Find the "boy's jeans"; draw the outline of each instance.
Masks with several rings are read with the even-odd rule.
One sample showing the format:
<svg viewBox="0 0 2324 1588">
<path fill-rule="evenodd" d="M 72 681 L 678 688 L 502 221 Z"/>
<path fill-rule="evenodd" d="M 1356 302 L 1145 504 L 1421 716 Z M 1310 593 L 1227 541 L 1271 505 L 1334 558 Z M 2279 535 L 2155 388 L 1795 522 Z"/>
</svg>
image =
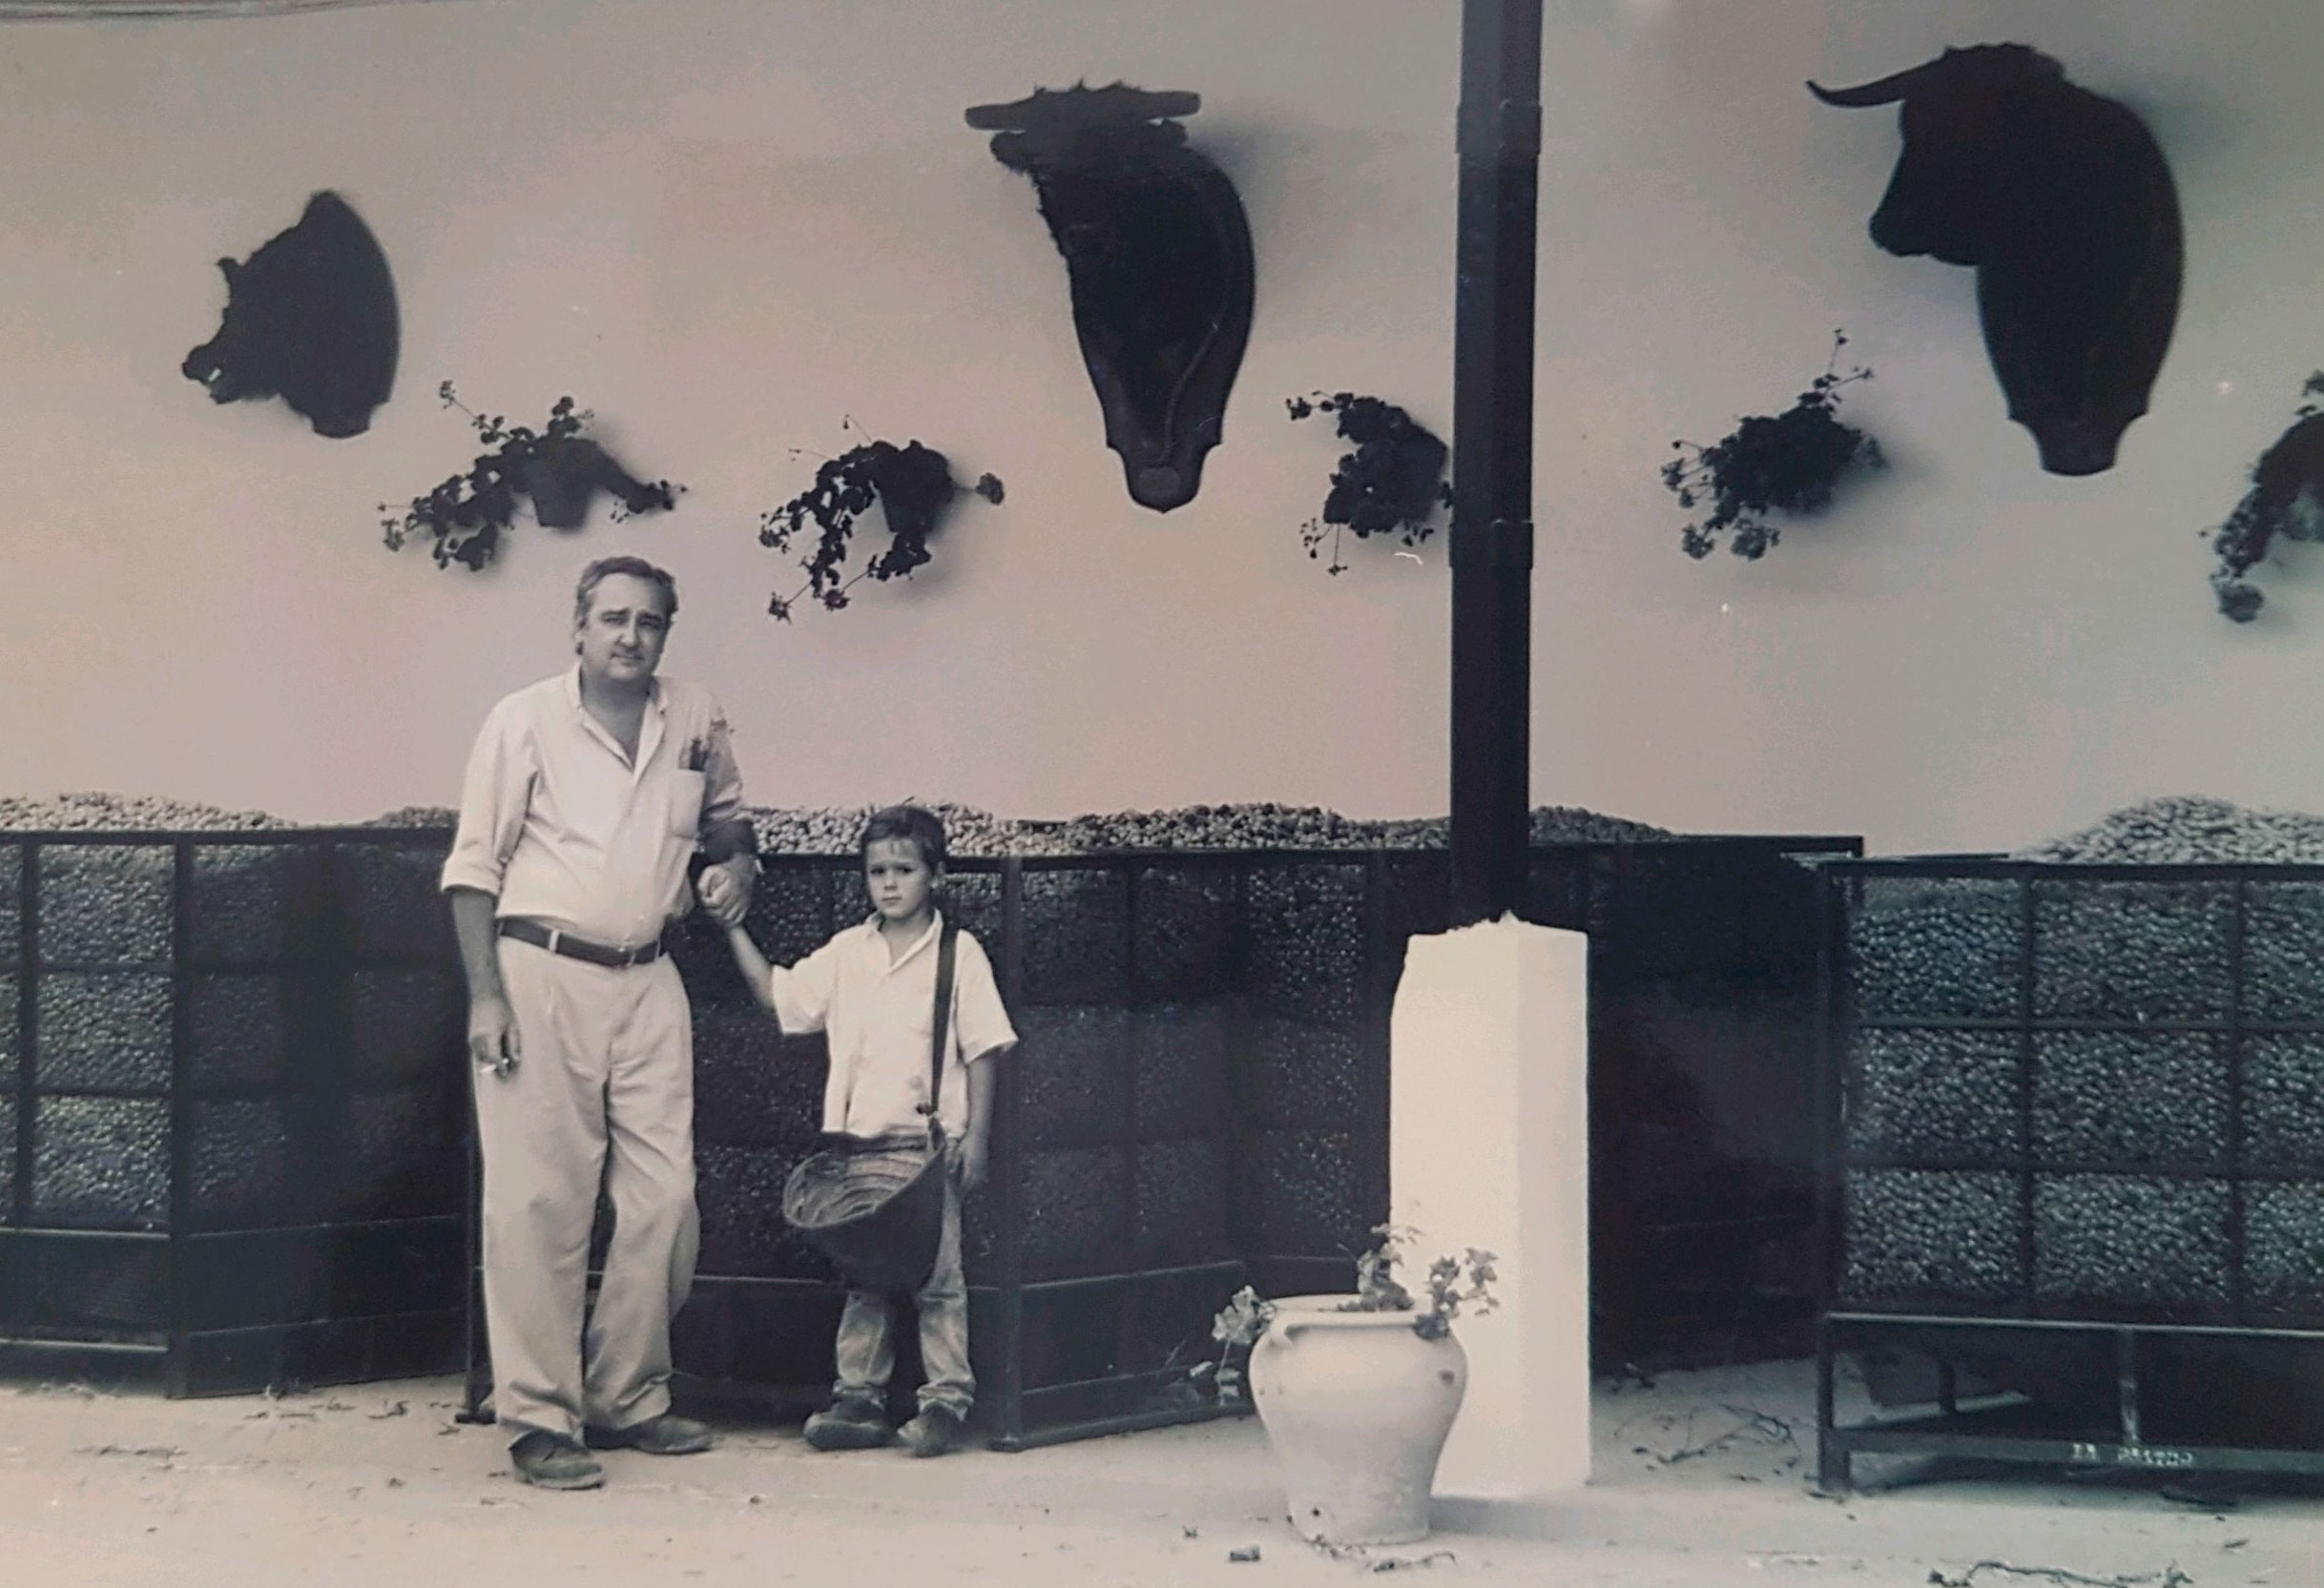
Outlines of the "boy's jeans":
<svg viewBox="0 0 2324 1588">
<path fill-rule="evenodd" d="M 973 1404 L 975 1385 L 968 1355 L 967 1297 L 961 1258 L 961 1193 L 956 1168 L 947 1178 L 939 1248 L 929 1278 L 916 1295 L 920 1347 L 926 1380 L 917 1394 L 920 1408 L 942 1407 L 965 1419 Z M 836 1338 L 837 1394 L 882 1400 L 893 1368 L 893 1306 L 887 1295 L 851 1290 L 841 1314 Z"/>
</svg>

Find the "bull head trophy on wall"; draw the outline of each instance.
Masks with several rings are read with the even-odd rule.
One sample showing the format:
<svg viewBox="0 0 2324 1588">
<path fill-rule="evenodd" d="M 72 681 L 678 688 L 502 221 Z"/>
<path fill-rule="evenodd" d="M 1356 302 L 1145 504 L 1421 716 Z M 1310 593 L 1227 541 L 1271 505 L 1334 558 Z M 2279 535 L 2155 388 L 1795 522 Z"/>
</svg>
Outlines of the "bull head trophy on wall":
<svg viewBox="0 0 2324 1588">
<path fill-rule="evenodd" d="M 1130 495 L 1141 505 L 1166 512 L 1193 499 L 1205 455 L 1221 440 L 1223 411 L 1247 342 L 1253 318 L 1254 246 L 1242 204 L 1231 181 L 1207 156 L 1188 147 L 1180 117 L 1195 113 L 1201 101 L 1192 93 L 1150 93 L 1118 83 L 1101 89 L 1038 90 L 1027 100 L 969 109 L 968 125 L 994 133 L 994 157 L 1034 181 L 1043 217 L 1068 267 L 1073 318 L 1083 356 L 1104 413 L 1107 445 L 1121 456 Z"/>
<path fill-rule="evenodd" d="M 1833 91 L 1807 84 L 1824 104 L 1853 109 L 1899 103 L 1903 151 L 1869 231 L 1878 247 L 1899 257 L 1924 255 L 1977 270 L 1978 299 L 1986 346 L 2014 420 L 2033 432 L 2045 471 L 2087 476 L 2112 467 L 2122 433 L 2143 413 L 2173 331 L 2182 278 L 2182 230 L 2174 181 L 2158 144 L 2132 110 L 2067 82 L 2060 63 L 2023 45 L 1992 45 L 1951 51 L 1917 68 L 1856 88 Z"/>
</svg>

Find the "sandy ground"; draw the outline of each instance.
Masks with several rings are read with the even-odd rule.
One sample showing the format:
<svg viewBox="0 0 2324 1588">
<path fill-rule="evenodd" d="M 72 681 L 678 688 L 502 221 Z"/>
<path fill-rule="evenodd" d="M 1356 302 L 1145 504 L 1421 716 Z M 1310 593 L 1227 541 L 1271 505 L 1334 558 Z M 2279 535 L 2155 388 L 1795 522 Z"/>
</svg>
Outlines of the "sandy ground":
<svg viewBox="0 0 2324 1588">
<path fill-rule="evenodd" d="M 2225 1511 L 2180 1503 L 2155 1493 L 2051 1481 L 1940 1481 L 1828 1499 L 1811 1494 L 1813 1432 L 1806 1364 L 1780 1364 L 1602 1388 L 1596 1410 L 1597 1475 L 1584 1492 L 1532 1507 L 1441 1499 L 1436 1536 L 1422 1545 L 1335 1556 L 1305 1546 L 1281 1523 L 1264 1432 L 1251 1420 L 1104 1439 L 1006 1456 L 973 1449 L 931 1463 L 890 1452 L 817 1454 L 788 1427 L 728 1425 L 716 1451 L 680 1459 L 612 1454 L 604 1491 L 554 1495 L 514 1481 L 495 1430 L 456 1425 L 457 1383 L 444 1378 L 265 1399 L 168 1401 L 155 1392 L 62 1384 L 0 1386 L 0 1582 L 11 1588 L 256 1588 L 289 1583 L 407 1588 L 563 1581 L 652 1584 L 861 1584 L 920 1581 L 1116 1585 L 1342 1583 L 1381 1575 L 1444 1584 L 1481 1578 L 1587 1588 L 1800 1588 L 1826 1583 L 1893 1588 L 1945 1582 L 1987 1588 L 2220 1588 L 2231 1584 L 2324 1586 L 2324 1497 L 2251 1495 Z"/>
</svg>

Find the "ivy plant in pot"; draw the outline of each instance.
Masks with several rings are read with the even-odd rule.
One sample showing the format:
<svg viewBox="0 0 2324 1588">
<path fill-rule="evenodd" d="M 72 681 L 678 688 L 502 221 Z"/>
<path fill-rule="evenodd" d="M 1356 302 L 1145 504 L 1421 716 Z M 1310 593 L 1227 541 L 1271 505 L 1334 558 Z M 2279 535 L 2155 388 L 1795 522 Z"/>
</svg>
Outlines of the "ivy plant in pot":
<svg viewBox="0 0 2324 1588">
<path fill-rule="evenodd" d="M 2220 613 L 2240 624 L 2253 621 L 2264 604 L 2264 595 L 2248 577 L 2252 568 L 2268 558 L 2275 539 L 2312 543 L 2324 540 L 2324 370 L 2308 377 L 2294 421 L 2252 465 L 2250 489 L 2224 522 L 2209 532 L 2217 563 L 2210 580 Z"/>
<path fill-rule="evenodd" d="M 1466 1392 L 1467 1358 L 1450 1325 L 1464 1308 L 1477 1314 L 1493 1310 L 1494 1255 L 1470 1248 L 1463 1258 L 1440 1257 L 1429 1266 L 1418 1297 L 1396 1277 L 1415 1236 L 1407 1229 L 1383 1225 L 1359 1262 L 1357 1293 L 1263 1299 L 1247 1286 L 1217 1314 L 1213 1330 L 1219 1355 L 1193 1367 L 1193 1376 L 1211 1381 L 1222 1405 L 1253 1404 L 1268 1433 L 1285 1486 L 1288 1521 L 1309 1542 L 1338 1546 L 1401 1544 L 1426 1537 L 1436 1466 Z"/>
<path fill-rule="evenodd" d="M 932 559 L 928 542 L 958 497 L 971 493 L 995 505 L 1005 500 L 1002 481 L 988 472 L 967 486 L 956 480 L 946 455 L 913 439 L 901 447 L 885 440 L 869 438 L 840 457 L 823 461 L 811 486 L 761 517 L 759 540 L 768 548 L 786 554 L 810 525 L 818 531 L 812 549 L 799 563 L 808 582 L 790 595 L 776 594 L 769 602 L 769 615 L 786 623 L 800 601 L 811 596 L 829 611 L 847 608 L 852 588 L 866 578 L 882 581 L 907 577 Z M 876 505 L 881 507 L 888 533 L 887 546 L 849 575 L 844 567 L 857 524 Z"/>
<path fill-rule="evenodd" d="M 1842 387 L 1873 377 L 1867 366 L 1841 375 L 1836 365 L 1848 338 L 1837 331 L 1826 370 L 1781 414 L 1746 416 L 1726 438 L 1706 447 L 1682 440 L 1671 443 L 1677 455 L 1663 466 L 1662 480 L 1683 509 L 1709 508 L 1701 520 L 1682 529 L 1682 549 L 1698 560 L 1709 555 L 1723 532 L 1733 554 L 1755 561 L 1780 541 L 1780 529 L 1768 519 L 1771 513 L 1811 516 L 1830 505 L 1836 485 L 1854 465 L 1880 468 L 1885 463 L 1877 440 L 1836 418 Z"/>
<path fill-rule="evenodd" d="M 1452 496 L 1443 477 L 1450 454 L 1446 444 L 1402 408 L 1376 397 L 1343 391 L 1287 400 L 1288 414 L 1295 423 L 1318 414 L 1335 417 L 1338 438 L 1354 443 L 1336 467 L 1321 513 L 1303 526 L 1300 538 L 1310 559 L 1318 558 L 1326 538 L 1332 543 L 1328 572 L 1336 577 L 1349 566 L 1340 560 L 1343 534 L 1350 530 L 1360 540 L 1396 534 L 1407 549 L 1417 547 L 1433 533 L 1437 509 L 1451 506 Z"/>
<path fill-rule="evenodd" d="M 450 380 L 438 386 L 440 403 L 464 412 L 483 447 L 464 473 L 454 474 L 402 507 L 380 504 L 384 544 L 397 551 L 408 541 L 427 538 L 440 568 L 458 563 L 479 573 L 493 560 L 504 536 L 517 521 L 520 499 L 529 502 L 534 519 L 545 527 L 568 531 L 582 527 L 599 492 L 615 497 L 614 520 L 670 509 L 686 487 L 666 481 L 645 482 L 632 476 L 585 430 L 593 416 L 568 396 L 557 400 L 543 429 L 508 424 L 504 417 L 479 414 L 461 403 Z"/>
</svg>

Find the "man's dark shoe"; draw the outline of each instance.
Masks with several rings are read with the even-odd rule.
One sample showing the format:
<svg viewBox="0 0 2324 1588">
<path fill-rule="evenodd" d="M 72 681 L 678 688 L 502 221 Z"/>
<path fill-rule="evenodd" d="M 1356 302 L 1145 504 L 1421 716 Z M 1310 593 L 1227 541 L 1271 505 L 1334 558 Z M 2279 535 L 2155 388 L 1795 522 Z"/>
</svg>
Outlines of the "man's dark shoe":
<svg viewBox="0 0 2324 1588">
<path fill-rule="evenodd" d="M 601 1487 L 605 1479 L 602 1467 L 580 1443 L 564 1436 L 538 1430 L 523 1434 L 510 1448 L 511 1462 L 518 1475 L 529 1485 L 553 1490 L 586 1490 Z"/>
<path fill-rule="evenodd" d="M 901 1430 L 901 1438 L 913 1456 L 931 1457 L 946 1454 L 961 1442 L 965 1422 L 958 1413 L 944 1406 L 932 1405 L 924 1408 Z"/>
<path fill-rule="evenodd" d="M 674 1455 L 702 1453 L 712 1448 L 713 1438 L 710 1429 L 697 1422 L 666 1413 L 622 1429 L 585 1428 L 585 1439 L 590 1449 L 602 1450 L 629 1449 L 654 1455 Z"/>
<path fill-rule="evenodd" d="M 803 1432 L 807 1444 L 820 1451 L 859 1450 L 880 1448 L 891 1443 L 894 1435 L 882 1406 L 869 1398 L 849 1395 L 837 1397 L 830 1406 L 807 1418 Z"/>
</svg>

